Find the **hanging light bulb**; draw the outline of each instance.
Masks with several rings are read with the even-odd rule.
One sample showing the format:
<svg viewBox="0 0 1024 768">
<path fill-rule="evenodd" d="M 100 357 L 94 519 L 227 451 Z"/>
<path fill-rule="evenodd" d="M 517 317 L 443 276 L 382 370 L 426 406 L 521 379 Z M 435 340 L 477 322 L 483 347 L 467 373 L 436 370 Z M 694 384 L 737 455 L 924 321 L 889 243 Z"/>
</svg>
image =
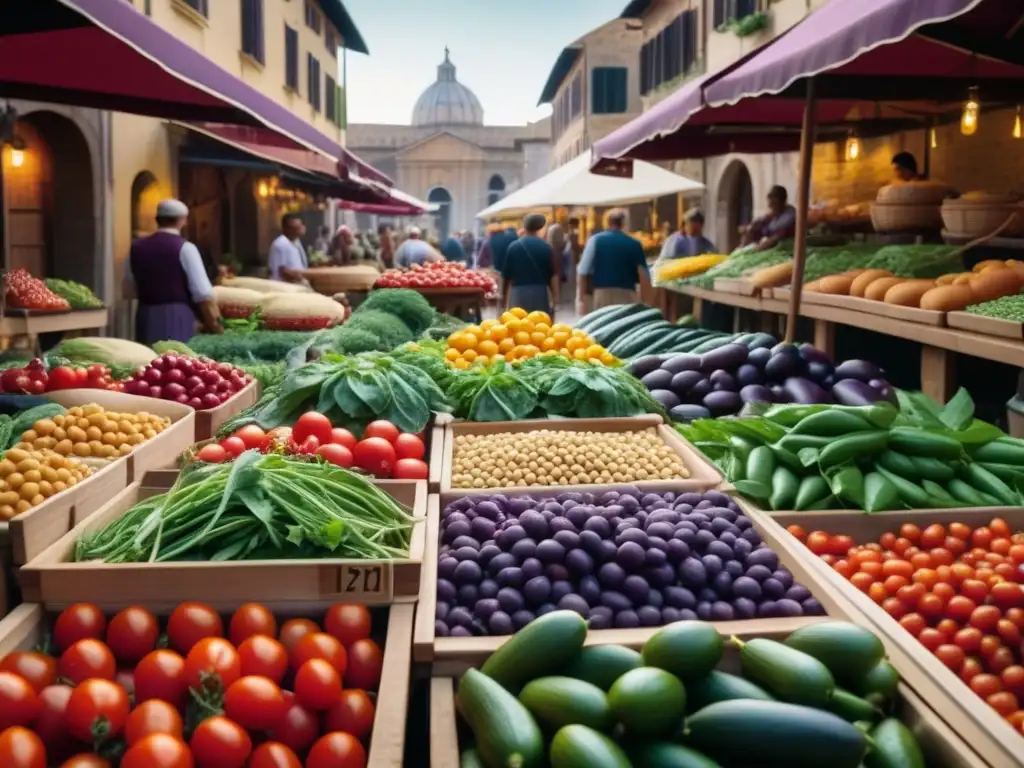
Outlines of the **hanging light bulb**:
<svg viewBox="0 0 1024 768">
<path fill-rule="evenodd" d="M 978 92 L 977 88 L 973 87 L 969 89 L 967 101 L 964 104 L 960 124 L 960 129 L 963 136 L 971 136 L 975 134 L 978 126 L 979 113 L 980 105 L 978 99 Z"/>
<path fill-rule="evenodd" d="M 1014 123 L 1012 131 L 1012 137 L 1015 139 L 1022 139 L 1022 113 L 1021 106 L 1017 105 Z"/>
<path fill-rule="evenodd" d="M 24 151 L 20 149 L 12 148 L 11 151 L 11 164 L 13 168 L 19 168 L 23 166 L 25 158 Z"/>
<path fill-rule="evenodd" d="M 269 193 L 269 189 L 268 184 L 264 181 L 260 181 L 258 187 L 258 192 L 259 196 L 264 198 L 268 197 Z"/>
<path fill-rule="evenodd" d="M 930 148 L 935 149 L 938 147 L 937 134 L 936 128 L 932 127 L 929 132 L 930 142 Z"/>
<path fill-rule="evenodd" d="M 860 144 L 859 139 L 855 133 L 851 131 L 846 141 L 845 148 L 845 157 L 847 161 L 856 161 L 860 156 L 861 147 Z"/>
</svg>

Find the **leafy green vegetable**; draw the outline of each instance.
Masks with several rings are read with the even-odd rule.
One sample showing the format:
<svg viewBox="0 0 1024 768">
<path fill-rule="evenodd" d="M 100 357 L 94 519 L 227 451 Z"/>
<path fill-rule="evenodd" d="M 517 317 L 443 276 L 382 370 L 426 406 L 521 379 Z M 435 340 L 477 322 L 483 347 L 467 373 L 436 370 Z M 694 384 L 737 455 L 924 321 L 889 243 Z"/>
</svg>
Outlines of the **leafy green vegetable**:
<svg viewBox="0 0 1024 768">
<path fill-rule="evenodd" d="M 475 421 L 513 421 L 525 419 L 531 416 L 538 403 L 537 390 L 515 372 L 512 366 L 502 361 L 498 361 L 487 367 L 478 366 L 464 371 L 457 371 L 446 392 L 453 404 L 455 416 Z"/>
<path fill-rule="evenodd" d="M 68 301 L 72 309 L 77 310 L 100 309 L 105 306 L 102 300 L 89 288 L 83 284 L 65 279 L 48 278 L 44 281 L 49 290 Z"/>
<path fill-rule="evenodd" d="M 371 292 L 354 313 L 353 318 L 369 310 L 381 311 L 400 319 L 409 329 L 414 337 L 418 337 L 435 323 L 436 312 L 423 295 L 416 291 L 408 289 L 379 289 Z"/>
<path fill-rule="evenodd" d="M 174 340 L 156 342 L 151 348 L 159 355 L 171 353 L 184 356 L 193 357 L 197 356 L 193 350 L 183 343 Z"/>
<path fill-rule="evenodd" d="M 388 350 L 410 341 L 416 336 L 411 329 L 397 316 L 379 310 L 359 308 L 348 320 L 345 327 L 369 331 L 387 345 Z"/>
<path fill-rule="evenodd" d="M 219 335 L 203 334 L 195 336 L 186 345 L 197 354 L 220 360 L 231 360 L 268 361 L 273 362 L 283 360 L 292 349 L 302 345 L 314 336 L 314 332 L 262 331 L 241 334 L 227 333 Z"/>
</svg>

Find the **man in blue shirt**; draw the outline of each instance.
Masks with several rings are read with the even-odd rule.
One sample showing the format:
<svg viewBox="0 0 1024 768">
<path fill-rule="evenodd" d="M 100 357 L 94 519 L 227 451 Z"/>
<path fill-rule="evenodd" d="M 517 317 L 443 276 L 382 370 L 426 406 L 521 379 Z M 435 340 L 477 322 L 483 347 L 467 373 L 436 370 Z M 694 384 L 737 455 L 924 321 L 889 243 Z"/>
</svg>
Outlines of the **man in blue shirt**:
<svg viewBox="0 0 1024 768">
<path fill-rule="evenodd" d="M 716 252 L 714 244 L 702 234 L 705 221 L 703 213 L 698 209 L 694 208 L 686 212 L 684 230 L 673 234 L 667 239 L 659 256 L 659 262 L 676 258 L 696 256 Z"/>
<path fill-rule="evenodd" d="M 460 262 L 469 264 L 465 250 L 462 243 L 460 233 L 454 232 L 445 240 L 441 247 L 441 251 L 447 261 L 452 262 Z"/>
<path fill-rule="evenodd" d="M 578 268 L 577 311 L 582 314 L 605 306 L 638 302 L 637 283 L 642 288 L 650 287 L 650 277 L 643 248 L 640 242 L 625 232 L 626 216 L 624 211 L 618 210 L 608 214 L 609 229 L 592 236 L 586 245 Z M 588 309 L 586 297 L 591 294 L 593 298 Z"/>
</svg>

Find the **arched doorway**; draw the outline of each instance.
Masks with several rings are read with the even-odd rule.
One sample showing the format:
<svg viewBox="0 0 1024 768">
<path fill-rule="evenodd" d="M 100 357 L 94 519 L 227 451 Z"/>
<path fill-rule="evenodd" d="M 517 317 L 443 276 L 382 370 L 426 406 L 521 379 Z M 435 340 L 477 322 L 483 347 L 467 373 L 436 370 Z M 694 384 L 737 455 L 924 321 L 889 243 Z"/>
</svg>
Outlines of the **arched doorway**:
<svg viewBox="0 0 1024 768">
<path fill-rule="evenodd" d="M 740 244 L 739 228 L 750 223 L 753 218 L 753 190 L 751 177 L 747 166 L 741 160 L 733 160 L 725 169 L 719 181 L 717 202 L 719 229 L 717 233 L 717 241 L 720 246 L 724 244 L 727 248 L 726 252 L 730 252 Z"/>
<path fill-rule="evenodd" d="M 102 292 L 103 283 L 102 265 L 96 257 L 97 234 L 92 161 L 89 145 L 81 130 L 71 119 L 50 111 L 38 111 L 21 116 L 14 131 L 26 144 L 16 164 L 11 152 L 4 152 L 3 182 L 8 211 L 7 243 L 8 247 L 8 268 L 24 268 L 38 276 L 55 276 L 80 282 Z"/>
<path fill-rule="evenodd" d="M 132 184 L 131 191 L 131 236 L 133 241 L 154 232 L 156 228 L 155 217 L 156 208 L 161 198 L 160 186 L 154 174 L 144 170 L 137 174 Z"/>
<path fill-rule="evenodd" d="M 506 188 L 506 183 L 500 174 L 494 174 L 490 179 L 488 185 L 487 205 L 489 206 L 494 204 L 504 196 Z"/>
<path fill-rule="evenodd" d="M 434 221 L 438 239 L 443 242 L 448 236 L 450 232 L 450 224 L 452 199 L 451 195 L 446 188 L 438 186 L 431 189 L 427 198 L 428 202 L 439 205 L 439 209 L 433 214 Z"/>
</svg>

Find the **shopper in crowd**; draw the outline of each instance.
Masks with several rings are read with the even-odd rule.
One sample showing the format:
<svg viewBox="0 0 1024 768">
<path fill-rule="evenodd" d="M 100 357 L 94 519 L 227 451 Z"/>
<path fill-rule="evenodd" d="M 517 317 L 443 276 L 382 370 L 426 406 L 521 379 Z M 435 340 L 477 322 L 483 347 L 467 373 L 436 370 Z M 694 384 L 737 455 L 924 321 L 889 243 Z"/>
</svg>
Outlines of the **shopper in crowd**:
<svg viewBox="0 0 1024 768">
<path fill-rule="evenodd" d="M 491 223 L 491 233 L 482 247 L 478 266 L 492 268 L 500 272 L 504 264 L 505 258 L 509 245 L 519 237 L 513 227 L 503 228 L 498 220 L 494 219 Z"/>
<path fill-rule="evenodd" d="M 268 261 L 271 279 L 292 283 L 304 282 L 304 272 L 308 267 L 308 257 L 300 239 L 306 234 L 306 228 L 300 216 L 295 213 L 285 213 L 281 220 L 281 233 L 271 244 Z"/>
<path fill-rule="evenodd" d="M 394 266 L 395 250 L 395 245 L 392 230 L 389 224 L 383 223 L 378 226 L 377 230 L 379 241 L 379 259 L 385 268 L 390 268 Z"/>
<path fill-rule="evenodd" d="M 330 228 L 325 225 L 319 228 L 318 235 L 314 243 L 313 250 L 315 253 L 328 254 L 330 250 L 331 241 Z"/>
<path fill-rule="evenodd" d="M 525 233 L 509 245 L 501 274 L 503 279 L 503 307 L 520 307 L 528 311 L 541 311 L 551 314 L 558 301 L 559 283 L 555 256 L 550 245 L 540 236 L 547 219 L 541 214 L 529 214 L 524 218 L 523 228 Z"/>
<path fill-rule="evenodd" d="M 462 243 L 461 233 L 457 232 L 453 232 L 444 241 L 441 247 L 441 251 L 447 261 L 467 263 L 467 255 Z"/>
<path fill-rule="evenodd" d="M 466 255 L 466 260 L 467 266 L 472 267 L 475 263 L 476 248 L 477 244 L 476 239 L 472 230 L 466 230 L 461 235 L 461 244 Z"/>
<path fill-rule="evenodd" d="M 409 228 L 406 239 L 397 249 L 395 255 L 395 265 L 399 267 L 409 267 L 415 264 L 444 261 L 444 256 L 422 238 L 422 230 L 414 226 Z"/>
<path fill-rule="evenodd" d="M 351 230 L 347 225 L 341 225 L 336 232 L 330 246 L 329 254 L 332 262 L 335 266 L 344 266 L 351 263 L 353 259 L 353 255 L 352 251 L 356 241 L 355 236 Z"/>
<path fill-rule="evenodd" d="M 891 160 L 894 179 L 899 182 L 905 182 L 925 179 L 918 171 L 918 165 L 916 159 L 912 153 L 904 151 L 894 155 Z"/>
<path fill-rule="evenodd" d="M 743 231 L 741 246 L 754 246 L 755 251 L 769 250 L 783 240 L 791 238 L 795 235 L 796 216 L 795 208 L 788 204 L 788 195 L 786 189 L 778 184 L 770 189 L 767 198 L 769 212 L 755 220 Z"/>
<path fill-rule="evenodd" d="M 658 262 L 676 258 L 695 256 L 716 252 L 714 244 L 704 236 L 703 231 L 705 219 L 701 210 L 694 208 L 685 213 L 683 230 L 672 234 L 665 242 L 659 256 Z"/>
<path fill-rule="evenodd" d="M 197 315 L 207 333 L 223 333 L 219 311 L 213 297 L 213 289 L 197 247 L 182 236 L 188 221 L 188 207 L 180 201 L 171 199 L 159 202 L 156 212 L 157 232 L 134 241 L 126 263 L 122 286 L 125 299 L 138 299 L 136 315 L 136 341 L 148 346 L 163 340 L 186 342 L 195 334 Z"/>
<path fill-rule="evenodd" d="M 577 312 L 584 315 L 589 310 L 611 305 L 637 302 L 639 296 L 637 287 L 646 288 L 650 286 L 650 277 L 643 248 L 640 242 L 626 233 L 627 217 L 623 210 L 615 210 L 608 215 L 608 229 L 592 236 L 586 244 L 578 269 L 577 294 Z M 592 296 L 589 309 L 587 296 Z"/>
</svg>

